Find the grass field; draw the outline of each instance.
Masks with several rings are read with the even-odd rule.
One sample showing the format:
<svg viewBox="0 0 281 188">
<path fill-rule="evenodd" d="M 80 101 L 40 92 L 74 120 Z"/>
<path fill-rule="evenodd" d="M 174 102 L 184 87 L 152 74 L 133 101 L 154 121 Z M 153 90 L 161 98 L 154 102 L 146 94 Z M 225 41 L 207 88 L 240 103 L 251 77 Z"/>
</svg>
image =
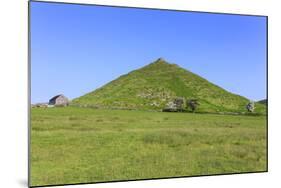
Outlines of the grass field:
<svg viewBox="0 0 281 188">
<path fill-rule="evenodd" d="M 112 110 L 100 110 L 88 108 L 64 107 L 66 108 L 32 108 L 31 113 L 31 186 L 39 185 L 66 184 L 122 180 L 187 176 L 243 172 L 266 171 L 266 116 L 245 116 L 181 113 L 173 113 L 138 111 Z"/>
</svg>

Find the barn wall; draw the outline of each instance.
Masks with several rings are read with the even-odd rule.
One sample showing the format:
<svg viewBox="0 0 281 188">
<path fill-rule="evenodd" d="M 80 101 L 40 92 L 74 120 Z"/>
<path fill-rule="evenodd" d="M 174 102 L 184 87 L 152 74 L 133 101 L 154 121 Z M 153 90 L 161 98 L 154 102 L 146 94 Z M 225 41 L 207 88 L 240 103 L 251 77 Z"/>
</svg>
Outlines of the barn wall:
<svg viewBox="0 0 281 188">
<path fill-rule="evenodd" d="M 68 105 L 68 101 L 65 97 L 61 96 L 57 97 L 55 101 L 55 105 Z"/>
</svg>

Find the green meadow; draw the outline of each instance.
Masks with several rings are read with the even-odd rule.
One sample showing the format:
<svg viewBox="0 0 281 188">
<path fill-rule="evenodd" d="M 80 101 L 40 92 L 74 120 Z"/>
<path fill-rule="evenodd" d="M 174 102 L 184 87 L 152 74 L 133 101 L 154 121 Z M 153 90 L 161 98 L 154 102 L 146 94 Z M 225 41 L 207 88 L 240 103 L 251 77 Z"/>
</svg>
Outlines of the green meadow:
<svg viewBox="0 0 281 188">
<path fill-rule="evenodd" d="M 178 113 L 124 110 L 106 110 L 89 108 L 69 107 L 57 107 L 53 108 L 31 108 L 31 186 L 62 184 L 73 184 L 83 182 L 95 182 L 140 179 L 185 176 L 263 171 L 267 171 L 266 124 L 266 116 L 228 115 L 191 113 Z"/>
</svg>

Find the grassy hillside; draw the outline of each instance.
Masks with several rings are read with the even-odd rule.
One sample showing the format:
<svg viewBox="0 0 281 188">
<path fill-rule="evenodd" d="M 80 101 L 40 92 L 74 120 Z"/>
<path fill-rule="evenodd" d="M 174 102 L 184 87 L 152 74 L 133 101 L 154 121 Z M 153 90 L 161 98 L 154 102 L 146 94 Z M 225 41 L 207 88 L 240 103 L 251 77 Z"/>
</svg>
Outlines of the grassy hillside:
<svg viewBox="0 0 281 188">
<path fill-rule="evenodd" d="M 258 103 L 265 105 L 267 105 L 268 101 L 267 103 L 267 99 L 262 100 L 258 101 Z"/>
<path fill-rule="evenodd" d="M 198 99 L 200 104 L 198 111 L 211 112 L 246 112 L 245 106 L 249 101 L 249 100 L 241 96 L 230 93 L 223 89 L 213 84 L 201 77 L 174 64 L 170 64 L 162 59 L 158 59 L 158 60 L 140 69 L 131 72 L 116 79 L 96 90 L 78 98 L 73 100 L 72 105 L 89 106 L 99 108 L 122 109 L 132 109 L 155 110 L 159 110 L 163 109 L 165 105 L 176 97 L 183 97 L 187 99 Z M 256 108 L 256 112 L 264 112 L 265 109 L 263 105 L 257 103 Z"/>
<path fill-rule="evenodd" d="M 266 171 L 266 116 L 225 115 L 211 114 L 174 113 L 99 109 L 71 107 L 63 108 L 33 108 L 31 112 L 31 182 L 32 186 L 45 185 L 80 183 L 150 178 L 215 174 Z"/>
</svg>

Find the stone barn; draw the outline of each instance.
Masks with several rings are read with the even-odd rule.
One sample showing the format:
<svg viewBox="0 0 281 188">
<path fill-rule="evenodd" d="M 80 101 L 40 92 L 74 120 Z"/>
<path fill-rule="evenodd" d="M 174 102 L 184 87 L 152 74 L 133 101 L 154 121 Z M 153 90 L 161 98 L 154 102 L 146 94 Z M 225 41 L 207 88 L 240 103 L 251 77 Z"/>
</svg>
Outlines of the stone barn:
<svg viewBox="0 0 281 188">
<path fill-rule="evenodd" d="M 50 99 L 48 104 L 50 105 L 59 106 L 68 106 L 69 102 L 68 98 L 63 95 L 57 95 Z"/>
</svg>

